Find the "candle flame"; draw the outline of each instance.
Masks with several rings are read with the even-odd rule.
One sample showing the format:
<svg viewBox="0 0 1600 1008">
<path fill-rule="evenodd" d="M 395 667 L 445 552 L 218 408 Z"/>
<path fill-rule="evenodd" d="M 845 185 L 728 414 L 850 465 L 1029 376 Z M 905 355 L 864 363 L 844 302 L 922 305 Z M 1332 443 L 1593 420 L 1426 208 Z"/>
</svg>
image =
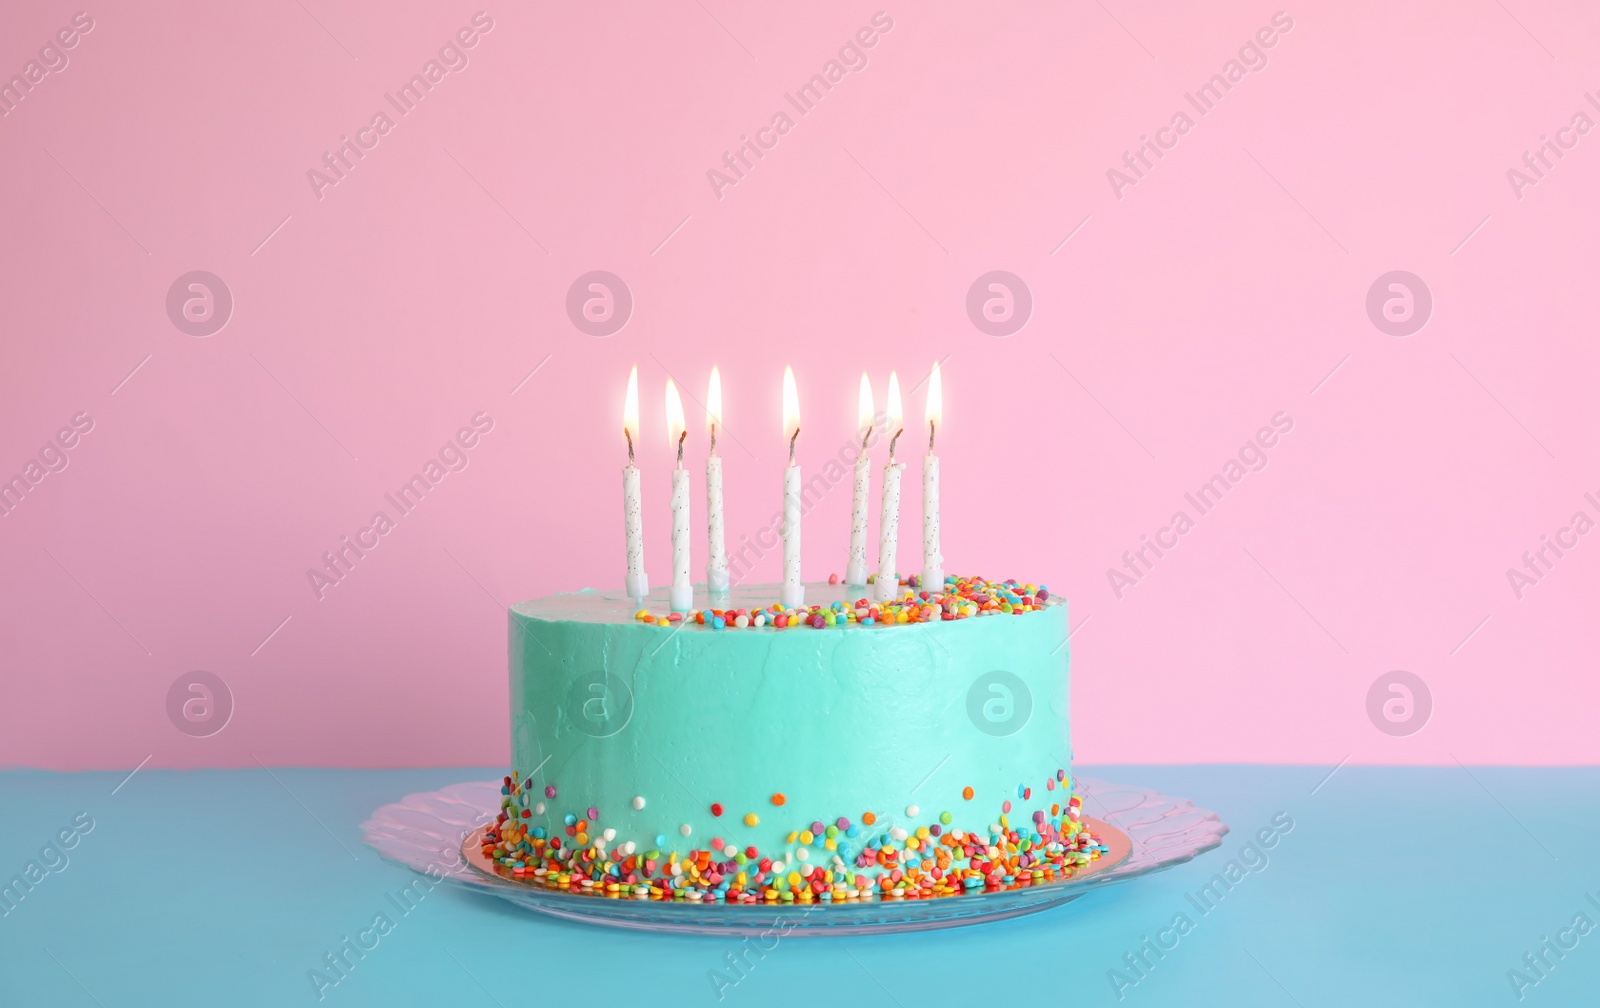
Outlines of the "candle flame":
<svg viewBox="0 0 1600 1008">
<path fill-rule="evenodd" d="M 800 414 L 797 389 L 792 367 L 786 366 L 783 378 L 782 398 L 783 408 L 783 430 L 785 441 L 791 441 L 798 434 L 800 423 Z"/>
<path fill-rule="evenodd" d="M 860 381 L 858 399 L 858 429 L 865 435 L 874 424 L 874 403 L 871 385 L 867 374 L 863 373 Z"/>
<path fill-rule="evenodd" d="M 886 430 L 893 431 L 899 429 L 903 423 L 903 413 L 900 388 L 896 371 L 891 373 L 888 386 L 886 410 Z"/>
<path fill-rule="evenodd" d="M 677 448 L 681 437 L 687 428 L 681 398 L 673 380 L 669 376 L 667 380 L 665 394 L 667 425 L 669 437 L 669 442 L 673 448 Z"/>
<path fill-rule="evenodd" d="M 708 430 L 714 438 L 716 429 L 722 426 L 722 397 L 720 375 L 719 369 L 714 365 L 709 378 L 706 402 L 706 418 Z"/>
<path fill-rule="evenodd" d="M 630 372 L 625 398 L 623 421 L 624 434 L 631 440 L 637 436 L 639 429 L 638 374 L 636 364 Z"/>
<path fill-rule="evenodd" d="M 942 423 L 942 383 L 939 363 L 935 361 L 929 378 L 926 405 L 926 421 L 930 429 L 930 446 L 934 432 Z"/>
</svg>

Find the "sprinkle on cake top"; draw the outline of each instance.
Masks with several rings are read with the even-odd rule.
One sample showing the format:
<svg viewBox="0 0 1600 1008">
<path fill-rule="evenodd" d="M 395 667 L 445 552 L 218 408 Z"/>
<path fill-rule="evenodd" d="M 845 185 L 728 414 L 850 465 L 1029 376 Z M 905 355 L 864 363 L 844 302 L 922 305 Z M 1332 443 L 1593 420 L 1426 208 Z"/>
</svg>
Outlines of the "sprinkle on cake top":
<svg viewBox="0 0 1600 1008">
<path fill-rule="evenodd" d="M 1060 603 L 1045 586 L 1009 579 L 997 583 L 978 576 L 963 578 L 949 575 L 938 589 L 923 590 L 915 577 L 899 582 L 905 589 L 898 598 L 878 603 L 863 597 L 852 603 L 840 600 L 830 605 L 788 608 L 778 601 L 764 608 L 709 609 L 688 613 L 654 613 L 643 607 L 633 615 L 638 622 L 667 627 L 690 621 L 714 629 L 771 627 L 781 629 L 804 624 L 818 629 L 855 623 L 865 626 L 923 623 L 997 615 L 1020 615 Z M 830 583 L 837 583 L 837 576 L 830 576 Z"/>
</svg>

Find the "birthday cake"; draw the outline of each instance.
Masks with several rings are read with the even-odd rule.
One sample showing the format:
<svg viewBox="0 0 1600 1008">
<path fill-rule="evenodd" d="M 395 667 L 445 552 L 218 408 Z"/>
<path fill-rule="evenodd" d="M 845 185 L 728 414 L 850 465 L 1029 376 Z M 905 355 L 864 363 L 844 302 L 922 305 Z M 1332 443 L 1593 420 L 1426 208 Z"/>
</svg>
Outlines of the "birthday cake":
<svg viewBox="0 0 1600 1008">
<path fill-rule="evenodd" d="M 501 814 L 482 840 L 482 852 L 506 876 L 580 893 L 704 902 L 805 902 L 950 896 L 1037 884 L 1069 876 L 1108 849 L 1083 824 L 1070 770 L 1068 608 L 1043 585 L 951 577 L 930 590 L 905 582 L 884 601 L 871 601 L 872 588 L 806 584 L 807 606 L 783 606 L 779 586 L 736 586 L 705 609 L 672 613 L 666 589 L 639 601 L 622 592 L 582 591 L 517 604 L 510 609 L 510 682 L 514 771 L 504 778 Z"/>
</svg>

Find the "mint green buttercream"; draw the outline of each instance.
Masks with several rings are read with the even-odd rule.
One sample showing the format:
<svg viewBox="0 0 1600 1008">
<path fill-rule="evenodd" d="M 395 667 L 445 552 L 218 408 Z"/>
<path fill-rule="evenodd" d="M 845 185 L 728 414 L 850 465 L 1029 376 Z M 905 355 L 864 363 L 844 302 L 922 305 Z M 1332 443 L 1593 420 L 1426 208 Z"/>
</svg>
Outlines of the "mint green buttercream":
<svg viewBox="0 0 1600 1008">
<path fill-rule="evenodd" d="M 534 780 L 530 802 L 544 801 L 545 813 L 527 819 L 565 841 L 563 815 L 598 810 L 596 831 L 616 829 L 613 848 L 631 839 L 644 852 L 664 837 L 664 850 L 706 849 L 713 836 L 793 862 L 789 832 L 873 812 L 879 823 L 851 841 L 840 835 L 848 866 L 866 839 L 891 829 L 938 825 L 942 811 L 953 814 L 948 829 L 985 830 L 1011 801 L 1010 825 L 1027 833 L 1033 812 L 1068 802 L 1067 786 L 1046 787 L 1070 761 L 1067 620 L 1065 604 L 1027 613 L 917 624 L 714 630 L 704 626 L 659 627 L 634 620 L 638 605 L 616 592 L 583 591 L 521 603 L 511 608 L 510 671 L 514 769 Z M 713 604 L 700 592 L 698 606 L 751 608 L 773 604 L 779 589 L 770 585 L 738 588 Z M 806 602 L 825 605 L 863 593 L 814 583 L 806 587 Z M 819 866 L 832 860 L 819 837 L 809 855 Z M 652 612 L 667 611 L 665 590 L 646 601 Z M 759 825 L 746 826 L 745 814 L 756 813 Z"/>
</svg>

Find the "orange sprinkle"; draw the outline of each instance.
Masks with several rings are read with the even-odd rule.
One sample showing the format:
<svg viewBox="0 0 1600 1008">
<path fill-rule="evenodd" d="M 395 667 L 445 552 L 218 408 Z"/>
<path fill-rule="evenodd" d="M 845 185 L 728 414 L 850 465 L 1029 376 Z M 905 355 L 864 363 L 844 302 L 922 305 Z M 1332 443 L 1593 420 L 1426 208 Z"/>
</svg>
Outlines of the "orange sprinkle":
<svg viewBox="0 0 1600 1008">
<path fill-rule="evenodd" d="M 965 800 L 971 800 L 974 795 L 974 789 L 970 786 L 968 786 L 963 789 L 962 795 Z"/>
<path fill-rule="evenodd" d="M 772 804 L 776 806 L 783 806 L 786 802 L 786 798 L 784 794 L 780 793 L 776 793 L 772 795 L 771 800 Z"/>
<path fill-rule="evenodd" d="M 872 826 L 876 821 L 876 817 L 874 813 L 870 811 L 862 813 L 861 819 L 864 825 Z"/>
</svg>

